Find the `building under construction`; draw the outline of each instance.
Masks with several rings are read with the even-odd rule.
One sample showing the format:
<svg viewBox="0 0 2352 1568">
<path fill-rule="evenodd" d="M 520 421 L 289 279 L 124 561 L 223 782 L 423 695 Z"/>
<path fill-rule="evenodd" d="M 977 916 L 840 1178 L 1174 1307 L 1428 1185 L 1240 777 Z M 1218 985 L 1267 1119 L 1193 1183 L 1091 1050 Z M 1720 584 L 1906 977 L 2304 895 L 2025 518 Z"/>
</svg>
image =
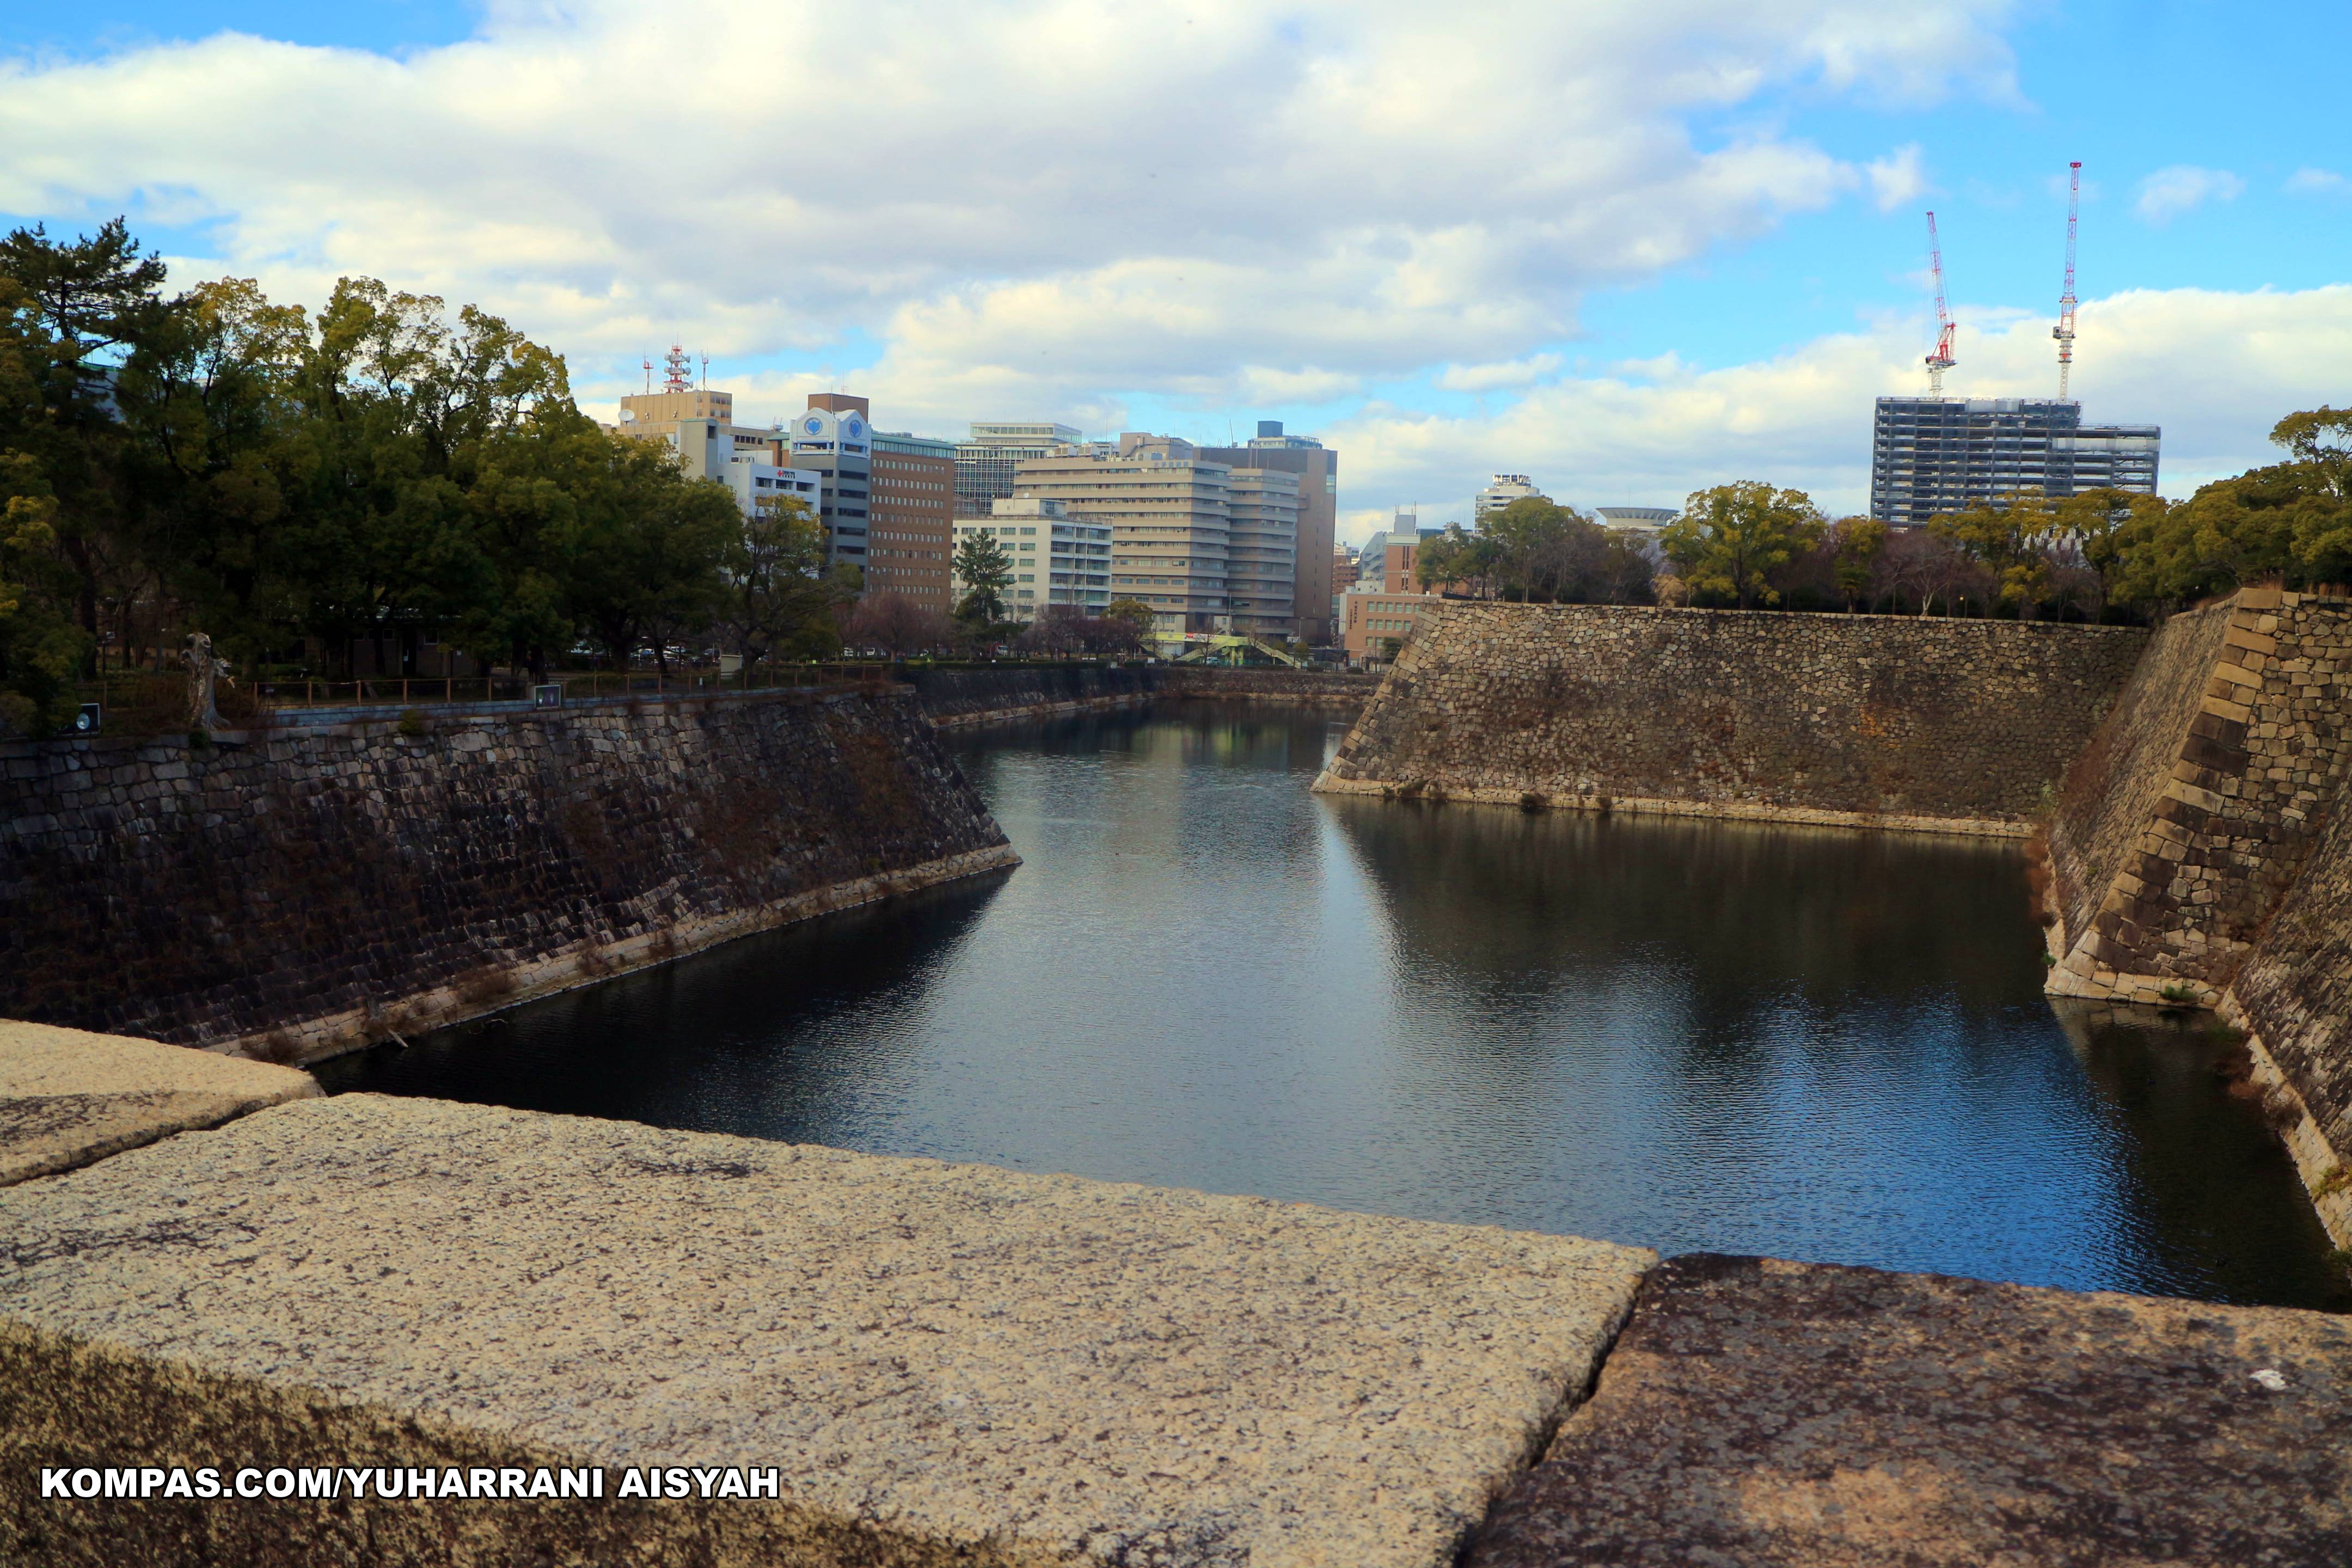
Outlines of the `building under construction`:
<svg viewBox="0 0 2352 1568">
<path fill-rule="evenodd" d="M 1875 403 L 1870 514 L 1891 526 L 1916 526 L 1938 512 L 1951 512 L 2005 495 L 2032 491 L 2055 499 L 2101 488 L 2151 494 L 2158 489 L 2160 429 L 2155 426 L 2085 426 L 2081 423 L 2081 404 L 2070 400 L 1968 399 L 1927 396 L 1880 396 Z"/>
<path fill-rule="evenodd" d="M 2081 163 L 2070 164 L 2064 276 L 2056 326 L 2058 396 L 2052 400 L 1946 398 L 1943 376 L 1956 363 L 1956 327 L 1948 310 L 1935 213 L 1927 214 L 1937 332 L 1935 347 L 1925 360 L 1930 391 L 1926 397 L 1881 396 L 1876 401 L 1873 437 L 1871 515 L 1890 526 L 1917 526 L 1934 516 L 2027 491 L 2059 500 L 2100 488 L 2152 494 L 2158 489 L 2160 430 L 2157 426 L 2085 426 L 2069 393 L 2076 317 L 2076 245 Z"/>
</svg>

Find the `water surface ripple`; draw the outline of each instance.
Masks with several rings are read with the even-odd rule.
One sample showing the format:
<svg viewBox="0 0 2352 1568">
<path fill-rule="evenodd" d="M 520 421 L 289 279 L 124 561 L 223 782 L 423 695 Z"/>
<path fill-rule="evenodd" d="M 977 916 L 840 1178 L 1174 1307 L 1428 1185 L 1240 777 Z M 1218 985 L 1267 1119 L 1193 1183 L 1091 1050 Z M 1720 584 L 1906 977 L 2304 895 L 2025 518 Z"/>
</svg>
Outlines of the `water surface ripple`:
<svg viewBox="0 0 2352 1568">
<path fill-rule="evenodd" d="M 2014 847 L 1916 836 L 1317 797 L 1306 788 L 1344 729 L 1318 716 L 1201 707 L 998 730 L 951 742 L 1027 863 L 1015 872 L 809 923 L 324 1068 L 331 1089 L 425 1094 L 689 1128 L 1621 1239 L 1672 1251 L 1715 1249 L 2228 1300 L 2352 1308 L 2282 1152 L 2214 1073 L 2221 1044 L 2188 1021 L 2119 1024 L 2052 1010 Z"/>
</svg>

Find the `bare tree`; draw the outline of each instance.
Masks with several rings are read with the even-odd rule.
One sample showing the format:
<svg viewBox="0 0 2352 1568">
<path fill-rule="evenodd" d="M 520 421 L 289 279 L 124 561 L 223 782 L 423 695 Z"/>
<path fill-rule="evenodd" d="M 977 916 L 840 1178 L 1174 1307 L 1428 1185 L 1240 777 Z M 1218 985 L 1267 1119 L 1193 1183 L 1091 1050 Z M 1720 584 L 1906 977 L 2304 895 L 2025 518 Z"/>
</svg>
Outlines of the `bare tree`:
<svg viewBox="0 0 2352 1568">
<path fill-rule="evenodd" d="M 870 595 L 859 602 L 851 615 L 844 636 L 852 646 L 875 647 L 896 660 L 947 645 L 952 634 L 946 616 L 896 592 L 885 592 Z"/>
</svg>

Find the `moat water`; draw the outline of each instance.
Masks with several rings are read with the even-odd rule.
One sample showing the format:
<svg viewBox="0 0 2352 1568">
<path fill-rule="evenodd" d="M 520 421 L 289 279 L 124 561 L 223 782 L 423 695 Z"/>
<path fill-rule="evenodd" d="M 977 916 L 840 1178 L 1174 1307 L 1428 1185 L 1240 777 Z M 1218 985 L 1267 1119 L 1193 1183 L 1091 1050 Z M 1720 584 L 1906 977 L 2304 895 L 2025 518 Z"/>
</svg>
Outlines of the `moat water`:
<svg viewBox="0 0 2352 1568">
<path fill-rule="evenodd" d="M 1318 715 L 1198 707 L 991 730 L 950 742 L 1026 863 L 1016 871 L 810 922 L 321 1068 L 331 1089 L 428 1095 L 686 1128 L 1611 1238 L 1663 1249 L 1759 1253 L 2050 1285 L 2352 1310 L 2348 1290 L 2281 1149 L 2216 1071 L 2226 1044 L 2190 1019 L 2116 1020 L 2053 1012 L 2016 848 L 1963 839 L 1314 796 L 1307 787 L 1345 728 Z"/>
</svg>

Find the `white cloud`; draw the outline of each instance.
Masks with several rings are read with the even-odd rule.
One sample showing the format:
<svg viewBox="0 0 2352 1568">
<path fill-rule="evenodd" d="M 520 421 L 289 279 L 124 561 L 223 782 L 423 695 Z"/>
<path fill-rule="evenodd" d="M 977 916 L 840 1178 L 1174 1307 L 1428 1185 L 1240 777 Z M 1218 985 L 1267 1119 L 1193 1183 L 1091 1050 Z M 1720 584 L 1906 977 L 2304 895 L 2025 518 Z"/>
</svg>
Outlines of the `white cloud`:
<svg viewBox="0 0 2352 1568">
<path fill-rule="evenodd" d="M 1196 0 L 1181 13 L 1051 0 L 981 6 L 909 0 L 889 11 L 803 6 L 782 21 L 710 0 L 652 6 L 609 0 L 499 0 L 474 40 L 393 58 L 228 35 L 88 59 L 0 65 L 0 211 L 141 215 L 210 225 L 216 253 L 184 259 L 187 270 L 257 276 L 276 292 L 312 300 L 345 271 L 484 303 L 573 355 L 628 358 L 677 336 L 724 361 L 815 355 L 857 333 L 882 345 L 865 384 L 893 388 L 908 419 L 972 417 L 1005 405 L 1068 410 L 1111 389 L 1181 399 L 1334 396 L 1370 377 L 1512 363 L 1570 332 L 1583 289 L 1642 279 L 1866 189 L 1883 202 L 1919 177 L 1915 148 L 1859 168 L 1773 129 L 1700 142 L 1687 126 L 1794 88 L 1909 104 L 1959 91 L 2013 97 L 2005 5 L 1930 0 L 1897 10 L 1859 0 L 1599 0 L 1574 6 L 1440 8 L 1398 0 Z"/>
<path fill-rule="evenodd" d="M 1910 143 L 1867 165 L 1867 174 L 1875 205 L 1882 213 L 1892 211 L 1915 201 L 1927 193 L 1928 186 L 1924 169 L 1922 151 L 1917 143 Z"/>
<path fill-rule="evenodd" d="M 2143 220 L 2161 226 L 2212 200 L 2230 201 L 2242 193 L 2245 182 L 2233 173 L 2189 165 L 2173 165 L 2148 175 L 2142 181 L 2137 208 Z"/>
<path fill-rule="evenodd" d="M 1525 386 L 1554 374 L 1564 362 L 1557 353 L 1541 353 L 1517 359 L 1471 364 L 1450 364 L 1435 378 L 1437 385 L 1447 390 L 1477 393 Z"/>
<path fill-rule="evenodd" d="M 1764 479 L 1806 489 L 1836 512 L 1865 505 L 1872 404 L 1876 395 L 1924 392 L 1925 338 L 1912 316 L 1814 341 L 1772 360 L 1701 371 L 1673 362 L 1619 366 L 1609 376 L 1564 378 L 1480 416 L 1453 416 L 1379 405 L 1321 433 L 1341 450 L 1349 492 L 1448 499 L 1422 511 L 1428 523 L 1466 519 L 1469 495 L 1490 470 L 1528 471 L 1552 496 L 1580 505 L 1677 505 L 1693 489 L 1734 479 Z M 2163 486 L 2171 495 L 2276 458 L 2266 433 L 2281 415 L 2342 396 L 2342 365 L 2352 359 L 2352 284 L 2296 291 L 2137 290 L 2082 304 L 2073 389 L 2094 422 L 2159 424 L 2164 428 Z M 1969 305 L 1948 392 L 1959 396 L 2054 396 L 2055 365 L 2045 312 Z"/>
<path fill-rule="evenodd" d="M 2352 182 L 2340 173 L 2314 167 L 2305 167 L 2298 170 L 2285 181 L 2284 188 L 2289 194 L 2315 195 L 2341 195 L 2352 187 Z"/>
</svg>

